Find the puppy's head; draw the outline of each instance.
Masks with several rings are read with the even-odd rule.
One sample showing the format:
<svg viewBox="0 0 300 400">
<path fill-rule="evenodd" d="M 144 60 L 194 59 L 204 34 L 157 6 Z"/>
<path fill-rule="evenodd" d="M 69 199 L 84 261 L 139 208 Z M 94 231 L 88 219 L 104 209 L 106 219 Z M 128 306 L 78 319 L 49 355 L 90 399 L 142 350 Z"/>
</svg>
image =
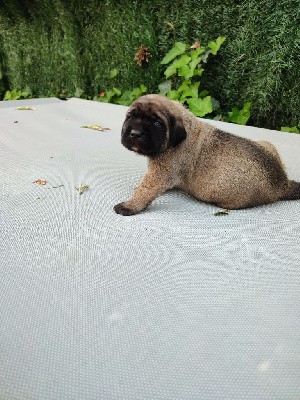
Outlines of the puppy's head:
<svg viewBox="0 0 300 400">
<path fill-rule="evenodd" d="M 127 113 L 122 129 L 122 144 L 128 149 L 147 156 L 155 156 L 165 151 L 170 148 L 179 145 L 186 137 L 186 133 L 179 114 L 175 108 L 172 102 L 165 97 L 158 95 L 147 95 L 141 97 L 133 103 Z"/>
</svg>

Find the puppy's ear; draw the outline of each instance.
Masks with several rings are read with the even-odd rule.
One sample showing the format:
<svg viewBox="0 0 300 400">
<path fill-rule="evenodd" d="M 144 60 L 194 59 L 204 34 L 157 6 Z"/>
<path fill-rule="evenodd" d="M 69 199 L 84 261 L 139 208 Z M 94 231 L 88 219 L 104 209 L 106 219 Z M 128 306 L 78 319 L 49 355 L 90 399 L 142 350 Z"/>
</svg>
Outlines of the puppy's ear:
<svg viewBox="0 0 300 400">
<path fill-rule="evenodd" d="M 186 139 L 187 134 L 185 129 L 182 123 L 179 119 L 176 119 L 173 115 L 169 115 L 168 117 L 169 127 L 169 142 L 172 147 L 175 147 L 181 143 L 184 139 Z"/>
</svg>

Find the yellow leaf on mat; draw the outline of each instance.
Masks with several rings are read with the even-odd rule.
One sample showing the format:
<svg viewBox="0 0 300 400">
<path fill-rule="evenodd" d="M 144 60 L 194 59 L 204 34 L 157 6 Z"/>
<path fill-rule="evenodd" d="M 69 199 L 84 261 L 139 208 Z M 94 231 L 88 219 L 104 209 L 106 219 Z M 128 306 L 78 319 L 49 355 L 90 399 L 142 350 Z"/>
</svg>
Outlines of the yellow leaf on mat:
<svg viewBox="0 0 300 400">
<path fill-rule="evenodd" d="M 231 212 L 227 209 L 225 209 L 220 211 L 219 211 L 213 214 L 216 216 L 220 216 L 227 215 Z"/>
<path fill-rule="evenodd" d="M 20 106 L 15 109 L 17 110 L 37 110 L 35 108 L 27 106 Z"/>
<path fill-rule="evenodd" d="M 99 125 L 95 124 L 91 125 L 85 125 L 81 126 L 81 128 L 85 128 L 94 130 L 103 131 L 112 130 L 109 128 L 104 128 Z"/>
<path fill-rule="evenodd" d="M 79 192 L 79 196 L 80 195 L 89 188 L 89 185 L 83 184 L 79 187 L 74 188 Z"/>
</svg>

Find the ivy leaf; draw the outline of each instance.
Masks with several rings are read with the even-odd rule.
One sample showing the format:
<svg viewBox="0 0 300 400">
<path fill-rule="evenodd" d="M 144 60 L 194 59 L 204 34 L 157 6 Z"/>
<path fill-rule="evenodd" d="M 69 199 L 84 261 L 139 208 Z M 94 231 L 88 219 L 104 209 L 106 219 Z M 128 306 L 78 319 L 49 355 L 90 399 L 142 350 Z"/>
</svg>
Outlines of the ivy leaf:
<svg viewBox="0 0 300 400">
<path fill-rule="evenodd" d="M 294 127 L 281 127 L 281 131 L 286 132 L 292 133 L 296 133 L 299 134 L 300 132 L 299 128 L 296 126 L 292 126 Z"/>
<path fill-rule="evenodd" d="M 207 63 L 208 58 L 211 53 L 212 55 L 212 51 L 210 50 L 209 50 L 205 52 L 206 53 L 202 55 L 201 58 L 203 62 L 203 63 Z"/>
<path fill-rule="evenodd" d="M 167 93 L 167 97 L 171 100 L 178 100 L 180 96 L 179 92 L 176 90 L 171 90 Z"/>
<path fill-rule="evenodd" d="M 32 97 L 32 93 L 31 89 L 27 86 L 22 90 L 21 95 L 21 97 L 25 98 Z"/>
<path fill-rule="evenodd" d="M 199 69 L 194 70 L 193 75 L 196 76 L 201 76 L 204 71 L 204 69 L 203 68 L 199 68 Z"/>
<path fill-rule="evenodd" d="M 104 96 L 100 96 L 98 99 L 97 95 L 94 99 L 94 100 L 98 100 L 98 101 L 107 103 L 114 102 L 114 100 L 120 96 L 121 96 L 122 91 L 116 88 L 113 88 L 113 89 L 106 91 Z"/>
<path fill-rule="evenodd" d="M 215 100 L 217 99 L 212 98 L 212 103 L 213 109 L 214 111 L 219 109 L 220 107 L 220 105 L 219 101 Z"/>
<path fill-rule="evenodd" d="M 187 100 L 187 102 L 189 106 L 190 111 L 194 113 L 197 117 L 202 117 L 212 112 L 213 110 L 212 101 L 210 96 L 208 96 L 203 99 L 199 98 L 192 98 Z"/>
<path fill-rule="evenodd" d="M 161 62 L 163 65 L 167 64 L 173 60 L 175 58 L 180 55 L 184 53 L 187 47 L 185 43 L 181 42 L 176 42 L 174 45 L 174 46 L 165 56 Z"/>
<path fill-rule="evenodd" d="M 205 52 L 205 49 L 203 47 L 199 47 L 194 50 L 190 51 L 190 55 L 192 59 L 193 60 L 197 59 L 199 56 L 201 54 Z"/>
<path fill-rule="evenodd" d="M 209 92 L 206 90 L 204 90 L 200 92 L 199 97 L 203 98 L 209 95 Z"/>
<path fill-rule="evenodd" d="M 132 90 L 132 91 L 129 90 L 124 92 L 121 96 L 121 97 L 116 100 L 116 104 L 124 105 L 126 106 L 131 105 L 133 101 L 134 101 L 148 90 L 146 86 L 142 84 L 140 87 L 137 87 Z"/>
<path fill-rule="evenodd" d="M 112 69 L 109 73 L 109 79 L 114 79 L 119 73 L 119 71 L 115 68 L 116 69 Z"/>
<path fill-rule="evenodd" d="M 178 76 L 185 77 L 185 79 L 188 79 L 192 77 L 193 76 L 193 72 L 189 66 L 190 65 L 185 65 L 181 66 L 178 70 Z"/>
<path fill-rule="evenodd" d="M 166 95 L 171 89 L 172 85 L 172 81 L 171 80 L 167 80 L 163 82 L 159 85 L 159 92 L 160 90 L 159 94 L 164 95 Z"/>
<path fill-rule="evenodd" d="M 202 58 L 198 57 L 194 59 L 189 63 L 190 70 L 191 69 L 193 75 L 195 69 L 199 63 L 200 63 L 201 59 Z"/>
<path fill-rule="evenodd" d="M 181 93 L 180 101 L 183 102 L 189 97 L 194 98 L 198 98 L 198 90 L 200 85 L 200 81 L 191 83 L 191 80 L 185 80 L 182 85 L 178 88 L 178 92 Z"/>
<path fill-rule="evenodd" d="M 231 112 L 228 112 L 228 114 L 227 118 L 223 119 L 227 122 L 230 122 L 242 125 L 245 125 L 249 119 L 250 117 L 251 111 L 251 102 L 246 102 L 241 110 L 237 109 L 238 108 L 233 108 Z"/>
<path fill-rule="evenodd" d="M 210 48 L 213 55 L 216 55 L 224 41 L 226 40 L 226 37 L 219 36 L 216 40 L 217 41 L 212 41 L 208 43 L 208 47 Z"/>
<path fill-rule="evenodd" d="M 4 100 L 16 100 L 20 98 L 21 96 L 21 91 L 16 89 L 11 90 L 13 91 L 6 91 L 5 95 L 3 99 Z"/>
<path fill-rule="evenodd" d="M 74 95 L 76 98 L 80 98 L 81 96 L 84 92 L 85 91 L 80 88 L 81 87 L 76 87 L 76 89 Z"/>
<path fill-rule="evenodd" d="M 183 82 L 178 89 L 177 89 L 179 93 L 181 93 L 187 90 L 187 88 L 188 90 L 191 84 L 192 83 L 190 79 L 188 80 L 183 81 Z"/>
<path fill-rule="evenodd" d="M 164 73 L 166 77 L 167 78 L 168 78 L 176 73 L 177 70 L 181 70 L 181 73 L 185 73 L 182 71 L 184 71 L 183 69 L 190 61 L 191 59 L 192 58 L 184 54 L 178 59 L 174 60 L 172 64 L 168 67 Z M 183 76 L 185 75 L 181 75 L 179 76 Z"/>
</svg>

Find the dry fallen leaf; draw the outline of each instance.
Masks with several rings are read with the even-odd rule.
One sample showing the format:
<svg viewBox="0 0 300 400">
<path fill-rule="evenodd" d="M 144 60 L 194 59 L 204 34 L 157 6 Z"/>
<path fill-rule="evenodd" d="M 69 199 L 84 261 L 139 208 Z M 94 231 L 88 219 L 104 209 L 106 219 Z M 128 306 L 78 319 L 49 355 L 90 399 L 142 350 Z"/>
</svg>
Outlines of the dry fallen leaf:
<svg viewBox="0 0 300 400">
<path fill-rule="evenodd" d="M 99 125 L 95 124 L 91 125 L 85 125 L 81 126 L 81 128 L 85 128 L 94 130 L 103 131 L 112 130 L 109 128 L 104 128 Z"/>
<path fill-rule="evenodd" d="M 27 106 L 19 106 L 21 107 L 17 107 L 16 110 L 37 110 L 35 108 Z"/>
<path fill-rule="evenodd" d="M 149 62 L 149 58 L 151 55 L 148 48 L 147 48 L 143 45 L 141 45 L 139 49 L 135 54 L 134 59 L 137 63 L 137 64 L 141 66 L 145 63 L 147 63 Z"/>
<path fill-rule="evenodd" d="M 224 209 L 224 210 L 219 211 L 213 214 L 216 216 L 218 216 L 229 215 L 230 211 L 228 209 Z"/>
<path fill-rule="evenodd" d="M 74 188 L 79 192 L 79 196 L 80 195 L 89 188 L 89 185 L 83 184 L 81 186 L 77 188 L 78 187 Z"/>
<path fill-rule="evenodd" d="M 32 183 L 34 183 L 40 185 L 46 185 L 47 182 L 45 180 L 41 179 L 37 179 L 37 180 Z"/>
<path fill-rule="evenodd" d="M 197 41 L 189 48 L 192 49 L 196 49 L 200 47 L 201 47 L 201 43 Z"/>
<path fill-rule="evenodd" d="M 175 30 L 175 28 L 174 24 L 168 21 L 164 21 L 167 26 L 168 26 L 169 30 L 173 30 L 171 31 Z"/>
</svg>

